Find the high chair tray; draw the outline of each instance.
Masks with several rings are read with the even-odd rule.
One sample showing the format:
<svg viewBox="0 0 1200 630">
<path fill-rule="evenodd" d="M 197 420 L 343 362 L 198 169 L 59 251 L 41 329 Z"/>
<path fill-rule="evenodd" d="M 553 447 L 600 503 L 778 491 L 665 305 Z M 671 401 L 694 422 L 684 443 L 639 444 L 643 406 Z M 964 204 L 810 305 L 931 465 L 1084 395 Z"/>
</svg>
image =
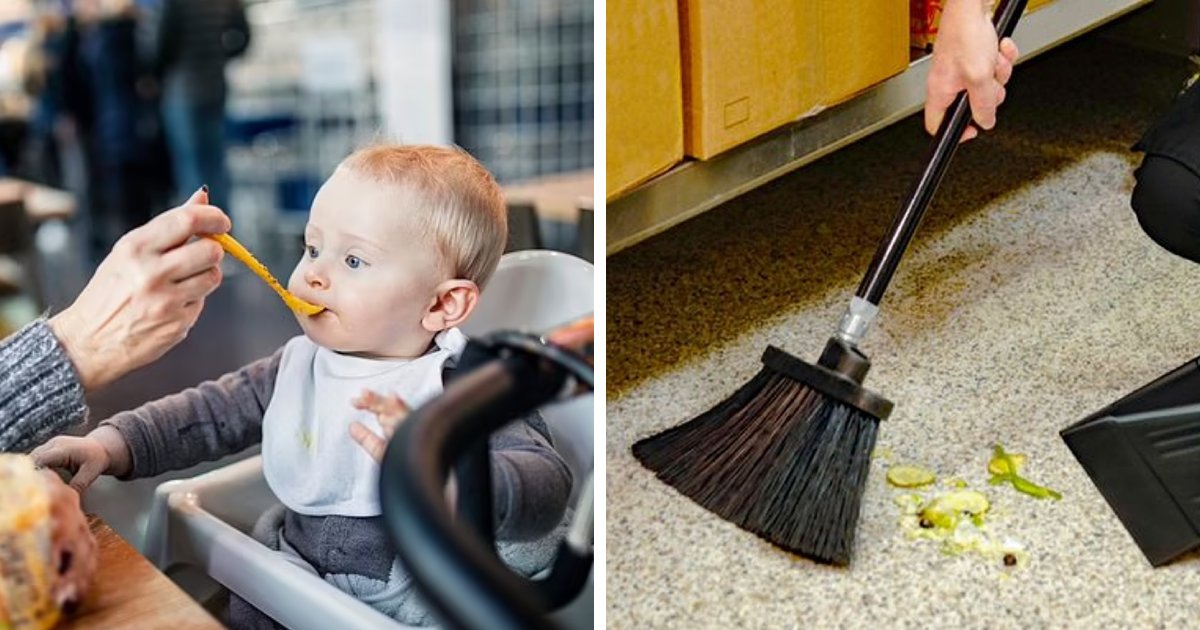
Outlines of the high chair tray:
<svg viewBox="0 0 1200 630">
<path fill-rule="evenodd" d="M 165 482 L 156 489 L 148 526 L 145 549 L 147 557 L 162 570 L 180 564 L 198 567 L 218 582 L 285 626 L 295 629 L 410 628 L 378 612 L 300 568 L 251 538 L 249 534 L 260 514 L 278 503 L 263 477 L 261 457 L 256 456 L 190 479 Z"/>
</svg>

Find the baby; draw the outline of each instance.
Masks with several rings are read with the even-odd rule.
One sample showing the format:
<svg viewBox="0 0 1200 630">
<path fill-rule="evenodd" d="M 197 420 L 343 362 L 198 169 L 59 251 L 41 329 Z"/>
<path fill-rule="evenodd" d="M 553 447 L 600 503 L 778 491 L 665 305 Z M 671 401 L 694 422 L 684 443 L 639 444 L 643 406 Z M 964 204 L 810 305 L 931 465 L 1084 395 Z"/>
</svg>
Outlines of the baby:
<svg viewBox="0 0 1200 630">
<path fill-rule="evenodd" d="M 255 537 L 293 562 L 404 624 L 427 625 L 435 622 L 419 602 L 385 532 L 378 495 L 380 440 L 404 416 L 405 404 L 417 407 L 438 394 L 467 341 L 458 328 L 470 315 L 507 242 L 506 207 L 494 178 L 476 161 L 461 150 L 415 146 L 377 146 L 348 156 L 317 193 L 305 232 L 305 251 L 287 286 L 298 297 L 326 308 L 314 317 L 297 316 L 303 332 L 271 356 L 209 382 L 110 418 L 84 438 L 58 437 L 33 452 L 40 464 L 78 470 L 73 486 L 84 487 L 102 472 L 126 479 L 151 476 L 234 453 L 261 441 L 264 476 L 282 505 L 263 514 L 255 528 Z M 548 566 L 562 532 L 572 474 L 551 444 L 545 423 L 536 415 L 506 426 L 491 438 L 496 534 L 502 558 L 517 571 L 529 576 Z M 231 627 L 274 627 L 274 622 L 235 596 L 229 605 Z"/>
</svg>

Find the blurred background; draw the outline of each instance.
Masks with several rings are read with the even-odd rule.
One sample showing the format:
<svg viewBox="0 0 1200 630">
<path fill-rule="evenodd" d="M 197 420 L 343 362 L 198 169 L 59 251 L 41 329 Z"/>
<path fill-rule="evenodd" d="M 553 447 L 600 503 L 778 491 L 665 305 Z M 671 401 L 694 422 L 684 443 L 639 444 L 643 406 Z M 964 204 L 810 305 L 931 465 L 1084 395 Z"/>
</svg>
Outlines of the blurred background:
<svg viewBox="0 0 1200 630">
<path fill-rule="evenodd" d="M 513 249 L 547 247 L 592 257 L 593 55 L 593 6 L 581 0 L 468 0 L 452 3 L 430 0 L 3 0 L 0 4 L 0 208 L 0 336 L 45 310 L 67 305 L 120 235 L 180 202 L 203 183 L 211 186 L 211 199 L 233 218 L 235 235 L 278 275 L 286 278 L 300 253 L 299 239 L 313 195 L 338 162 L 357 147 L 377 141 L 460 145 L 481 160 L 504 186 L 510 205 Z"/>
</svg>

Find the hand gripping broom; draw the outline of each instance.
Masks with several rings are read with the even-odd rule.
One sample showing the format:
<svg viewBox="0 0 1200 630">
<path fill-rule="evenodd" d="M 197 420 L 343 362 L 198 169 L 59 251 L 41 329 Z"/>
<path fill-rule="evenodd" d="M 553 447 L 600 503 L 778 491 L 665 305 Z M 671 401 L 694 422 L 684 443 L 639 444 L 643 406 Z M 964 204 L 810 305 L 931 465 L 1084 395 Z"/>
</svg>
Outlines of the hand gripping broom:
<svg viewBox="0 0 1200 630">
<path fill-rule="evenodd" d="M 857 347 L 878 312 L 878 305 L 902 255 L 940 183 L 971 117 L 967 96 L 963 92 L 954 100 L 936 135 L 924 169 L 880 245 L 861 284 L 815 366 L 770 346 L 762 357 L 764 368 L 732 396 L 689 422 L 635 443 L 632 453 L 658 477 L 709 510 L 780 547 L 822 562 L 845 566 L 850 560 L 859 509 L 879 422 L 889 415 L 893 403 L 861 386 L 871 363 Z M 1027 0 L 1006 0 L 993 19 L 1000 38 L 1011 36 Z"/>
</svg>

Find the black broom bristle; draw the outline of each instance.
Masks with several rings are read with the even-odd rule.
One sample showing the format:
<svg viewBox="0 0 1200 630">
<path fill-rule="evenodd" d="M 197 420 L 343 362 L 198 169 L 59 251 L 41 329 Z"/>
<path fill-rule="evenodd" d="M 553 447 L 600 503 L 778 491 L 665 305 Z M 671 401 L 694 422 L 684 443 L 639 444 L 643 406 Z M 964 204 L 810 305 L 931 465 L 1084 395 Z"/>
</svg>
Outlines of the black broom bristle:
<svg viewBox="0 0 1200 630">
<path fill-rule="evenodd" d="M 861 499 L 869 470 L 869 462 L 880 420 L 766 366 L 732 396 L 691 421 L 635 443 L 632 453 L 659 478 L 707 509 L 782 548 L 827 564 L 846 565 L 850 560 Z"/>
</svg>

